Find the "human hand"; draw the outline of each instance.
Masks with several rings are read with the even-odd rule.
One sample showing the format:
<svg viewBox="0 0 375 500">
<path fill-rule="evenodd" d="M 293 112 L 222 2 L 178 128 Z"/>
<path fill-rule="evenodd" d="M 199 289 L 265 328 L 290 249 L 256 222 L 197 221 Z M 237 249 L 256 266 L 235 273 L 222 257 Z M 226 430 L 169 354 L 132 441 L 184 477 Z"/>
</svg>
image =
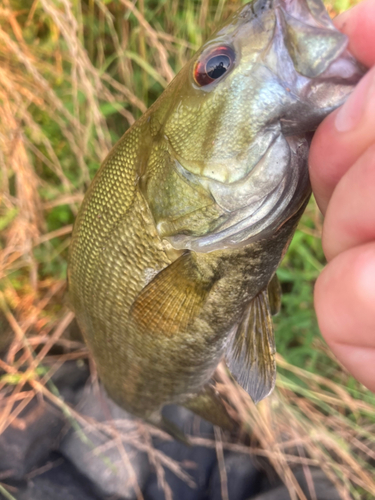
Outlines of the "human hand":
<svg viewBox="0 0 375 500">
<path fill-rule="evenodd" d="M 315 307 L 321 331 L 328 344 L 341 363 L 363 384 L 375 393 L 375 0 L 364 0 L 359 5 L 335 18 L 335 26 L 350 37 L 349 48 L 355 57 L 370 69 L 344 105 L 327 117 L 317 130 L 313 140 L 309 159 L 312 188 L 319 206 L 325 216 L 322 241 L 328 264 L 317 280 L 315 291 Z"/>
</svg>

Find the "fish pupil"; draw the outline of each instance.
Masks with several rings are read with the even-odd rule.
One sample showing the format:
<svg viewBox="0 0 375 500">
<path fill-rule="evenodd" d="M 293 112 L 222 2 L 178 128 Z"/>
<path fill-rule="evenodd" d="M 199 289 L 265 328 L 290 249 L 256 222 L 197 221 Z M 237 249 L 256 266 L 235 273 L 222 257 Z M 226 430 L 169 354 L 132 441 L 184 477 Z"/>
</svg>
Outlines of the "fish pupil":
<svg viewBox="0 0 375 500">
<path fill-rule="evenodd" d="M 194 72 L 193 74 L 195 82 L 202 87 L 210 84 L 216 80 L 219 80 L 225 73 L 231 69 L 235 60 L 235 55 L 234 51 L 231 47 L 223 45 L 215 48 L 208 53 L 204 54 L 196 63 L 194 67 Z"/>
<path fill-rule="evenodd" d="M 221 77 L 229 68 L 231 63 L 230 59 L 227 55 L 221 54 L 211 58 L 207 63 L 206 68 L 207 73 L 209 77 L 213 79 L 217 79 Z"/>
</svg>

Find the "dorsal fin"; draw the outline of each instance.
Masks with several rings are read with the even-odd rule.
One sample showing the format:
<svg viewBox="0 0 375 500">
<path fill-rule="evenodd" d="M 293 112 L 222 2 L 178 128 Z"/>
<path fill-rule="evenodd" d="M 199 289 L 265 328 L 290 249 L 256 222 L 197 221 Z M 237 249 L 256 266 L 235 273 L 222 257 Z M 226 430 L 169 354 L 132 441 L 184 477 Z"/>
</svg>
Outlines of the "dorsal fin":
<svg viewBox="0 0 375 500">
<path fill-rule="evenodd" d="M 200 274 L 192 259 L 190 252 L 186 252 L 170 265 L 159 273 L 155 277 L 141 292 L 136 299 L 129 314 L 145 332 L 155 335 L 172 336 L 185 330 L 190 321 L 198 315 L 211 287 L 211 283 L 206 282 Z"/>
<path fill-rule="evenodd" d="M 270 394 L 274 388 L 276 376 L 275 349 L 273 325 L 271 315 L 271 311 L 267 288 L 258 294 L 249 304 L 244 314 L 236 332 L 230 341 L 227 352 L 226 357 L 227 364 L 234 377 L 241 386 L 248 392 L 254 402 L 257 403 Z"/>
</svg>

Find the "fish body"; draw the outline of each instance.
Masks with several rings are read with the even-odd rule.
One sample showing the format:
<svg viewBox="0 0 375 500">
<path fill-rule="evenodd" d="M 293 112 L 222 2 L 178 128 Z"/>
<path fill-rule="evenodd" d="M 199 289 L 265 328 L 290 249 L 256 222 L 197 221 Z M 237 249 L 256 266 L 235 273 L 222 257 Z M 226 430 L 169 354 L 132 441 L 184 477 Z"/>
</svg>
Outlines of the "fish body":
<svg viewBox="0 0 375 500">
<path fill-rule="evenodd" d="M 310 136 L 324 117 L 344 101 L 363 72 L 346 48 L 348 39 L 334 28 L 320 0 L 257 0 L 243 7 L 219 28 L 175 78 L 156 102 L 125 134 L 108 155 L 87 192 L 75 224 L 71 246 L 68 273 L 70 301 L 108 393 L 122 407 L 134 414 L 171 431 L 161 417 L 162 406 L 170 402 L 182 404 L 216 424 L 230 428 L 231 418 L 210 381 L 219 362 L 224 356 L 233 375 L 257 402 L 273 389 L 276 374 L 271 314 L 277 310 L 279 289 L 275 274 L 310 195 L 307 162 Z"/>
</svg>

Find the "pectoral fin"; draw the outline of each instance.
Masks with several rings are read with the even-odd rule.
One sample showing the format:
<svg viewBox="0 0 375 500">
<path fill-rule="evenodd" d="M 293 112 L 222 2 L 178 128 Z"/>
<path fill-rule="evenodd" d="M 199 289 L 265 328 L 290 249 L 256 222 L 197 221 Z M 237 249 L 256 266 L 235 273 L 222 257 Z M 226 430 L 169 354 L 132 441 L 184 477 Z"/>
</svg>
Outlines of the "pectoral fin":
<svg viewBox="0 0 375 500">
<path fill-rule="evenodd" d="M 274 274 L 268 286 L 268 295 L 270 307 L 270 311 L 272 316 L 278 314 L 281 308 L 281 295 L 282 295 L 280 283 L 276 274 Z"/>
<path fill-rule="evenodd" d="M 188 324 L 199 312 L 208 294 L 211 284 L 204 280 L 192 259 L 189 251 L 179 257 L 176 261 L 156 275 L 154 279 L 143 289 L 135 301 L 130 312 L 131 317 L 145 332 L 156 335 L 172 336 L 185 330 Z"/>
<path fill-rule="evenodd" d="M 251 302 L 248 306 L 239 325 L 236 333 L 231 340 L 226 357 L 227 364 L 233 375 L 237 381 L 249 394 L 256 404 L 271 393 L 275 385 L 276 373 L 274 333 L 271 312 L 270 302 L 267 289 L 259 293 Z"/>
</svg>

